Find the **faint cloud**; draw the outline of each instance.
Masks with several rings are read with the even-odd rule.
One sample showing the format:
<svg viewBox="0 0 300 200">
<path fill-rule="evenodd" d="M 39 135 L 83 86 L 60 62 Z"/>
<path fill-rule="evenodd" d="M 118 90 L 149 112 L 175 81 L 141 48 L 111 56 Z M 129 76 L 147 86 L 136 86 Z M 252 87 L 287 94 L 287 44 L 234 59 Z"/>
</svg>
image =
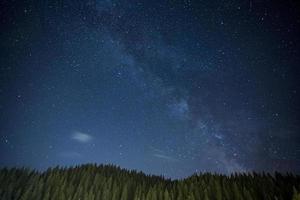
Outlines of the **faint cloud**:
<svg viewBox="0 0 300 200">
<path fill-rule="evenodd" d="M 151 156 L 152 155 L 154 157 L 168 161 L 173 161 L 171 162 L 177 161 L 179 160 L 175 158 L 166 154 L 163 150 L 156 148 L 152 146 L 151 146 L 149 147 L 152 152 Z"/>
<path fill-rule="evenodd" d="M 75 140 L 81 143 L 87 143 L 91 141 L 92 140 L 92 136 L 91 136 L 88 134 L 76 131 L 77 132 L 74 132 L 71 138 L 74 140 Z"/>
<path fill-rule="evenodd" d="M 223 138 L 223 135 L 219 134 L 214 134 L 214 137 L 220 140 L 224 139 Z"/>
<path fill-rule="evenodd" d="M 169 161 L 174 161 L 172 162 L 177 161 L 179 161 L 177 159 L 167 155 L 161 154 L 152 154 L 154 157 L 162 159 Z"/>
<path fill-rule="evenodd" d="M 149 146 L 150 150 L 154 152 L 154 153 L 163 154 L 164 152 L 164 151 L 155 147 L 151 146 Z"/>
</svg>

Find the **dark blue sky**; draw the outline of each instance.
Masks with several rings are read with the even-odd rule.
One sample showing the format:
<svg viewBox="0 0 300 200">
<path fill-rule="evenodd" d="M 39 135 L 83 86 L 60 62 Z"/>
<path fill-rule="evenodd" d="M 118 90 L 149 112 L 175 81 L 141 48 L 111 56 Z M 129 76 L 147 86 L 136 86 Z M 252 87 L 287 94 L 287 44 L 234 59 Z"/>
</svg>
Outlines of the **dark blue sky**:
<svg viewBox="0 0 300 200">
<path fill-rule="evenodd" d="M 90 0 L 84 1 L 30 0 L 25 2 L 19 1 L 2 1 L 0 5 L 1 32 L 0 77 L 0 166 L 25 166 L 41 169 L 57 165 L 72 165 L 84 163 L 111 163 L 127 168 L 175 178 L 182 177 L 205 171 L 225 173 L 258 170 L 300 172 L 299 97 L 300 29 L 299 4 L 289 1 L 274 2 L 261 0 L 240 1 L 236 0 L 220 1 L 164 1 Z"/>
</svg>

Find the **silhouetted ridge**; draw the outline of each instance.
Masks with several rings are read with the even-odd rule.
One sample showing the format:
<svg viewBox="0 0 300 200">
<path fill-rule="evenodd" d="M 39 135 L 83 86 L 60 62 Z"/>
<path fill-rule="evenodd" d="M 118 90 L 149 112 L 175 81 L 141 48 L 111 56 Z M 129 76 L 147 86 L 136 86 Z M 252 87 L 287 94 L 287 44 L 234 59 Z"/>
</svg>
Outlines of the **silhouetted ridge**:
<svg viewBox="0 0 300 200">
<path fill-rule="evenodd" d="M 21 200 L 76 200 L 80 199 L 83 200 L 199 200 L 237 200 L 241 199 L 250 200 L 257 200 L 261 199 L 268 200 L 284 200 L 289 199 L 298 200 L 300 197 L 300 177 L 292 174 L 284 174 L 276 173 L 272 175 L 265 173 L 260 174 L 256 173 L 251 173 L 234 174 L 230 176 L 220 175 L 207 173 L 195 175 L 182 180 L 174 180 L 166 179 L 160 176 L 149 175 L 133 170 L 128 170 L 112 165 L 102 165 L 89 164 L 79 166 L 64 168 L 57 167 L 48 169 L 44 172 L 40 172 L 24 168 L 4 168 L 0 170 L 0 200 L 12 200 L 16 199 Z"/>
</svg>

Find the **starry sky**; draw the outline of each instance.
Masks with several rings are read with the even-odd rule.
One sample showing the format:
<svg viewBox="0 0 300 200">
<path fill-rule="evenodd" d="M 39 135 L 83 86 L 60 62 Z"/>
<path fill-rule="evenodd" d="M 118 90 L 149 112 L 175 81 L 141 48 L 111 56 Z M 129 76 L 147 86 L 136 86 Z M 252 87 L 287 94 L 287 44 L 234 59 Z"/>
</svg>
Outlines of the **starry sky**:
<svg viewBox="0 0 300 200">
<path fill-rule="evenodd" d="M 296 1 L 240 0 L 195 1 L 189 0 L 178 1 L 102 0 L 39 0 L 17 1 L 3 0 L 0 4 L 0 49 L 0 167 L 25 166 L 41 170 L 58 165 L 67 166 L 88 163 L 108 163 L 153 174 L 174 178 L 182 178 L 198 172 L 214 172 L 228 174 L 233 172 L 258 171 L 276 171 L 300 173 L 300 108 L 299 104 L 300 82 L 299 64 L 300 60 L 300 6 Z"/>
</svg>

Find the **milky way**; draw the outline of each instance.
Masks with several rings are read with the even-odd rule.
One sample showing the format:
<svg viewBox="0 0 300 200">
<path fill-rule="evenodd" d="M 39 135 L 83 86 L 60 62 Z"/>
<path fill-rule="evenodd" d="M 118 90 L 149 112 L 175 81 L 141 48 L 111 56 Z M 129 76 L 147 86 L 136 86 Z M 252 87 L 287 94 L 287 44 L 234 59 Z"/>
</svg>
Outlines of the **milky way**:
<svg viewBox="0 0 300 200">
<path fill-rule="evenodd" d="M 179 178 L 200 172 L 211 172 L 226 173 L 252 171 L 279 171 L 300 172 L 299 97 L 300 29 L 299 4 L 288 2 L 275 3 L 267 1 L 189 1 L 160 1 L 94 0 L 80 1 L 33 0 L 25 2 L 5 1 L 1 3 L 0 112 L 0 166 L 25 166 L 43 170 L 58 165 L 68 166 L 85 163 L 109 163 L 154 174 L 175 178 Z"/>
</svg>

